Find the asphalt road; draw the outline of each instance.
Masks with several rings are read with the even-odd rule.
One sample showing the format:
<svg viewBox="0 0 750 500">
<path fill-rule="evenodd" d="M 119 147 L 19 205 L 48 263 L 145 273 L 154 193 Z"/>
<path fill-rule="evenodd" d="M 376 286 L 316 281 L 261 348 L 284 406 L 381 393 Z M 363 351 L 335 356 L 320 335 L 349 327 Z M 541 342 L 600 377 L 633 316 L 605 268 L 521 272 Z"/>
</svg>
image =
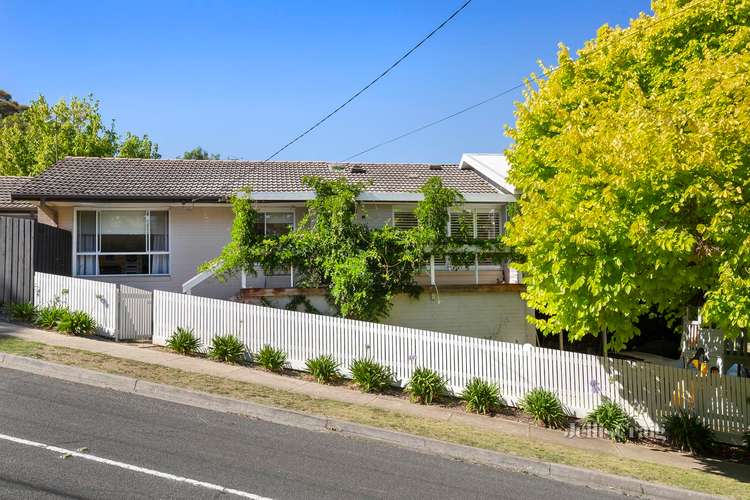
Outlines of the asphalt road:
<svg viewBox="0 0 750 500">
<path fill-rule="evenodd" d="M 0 369 L 0 498 L 166 498 L 267 497 L 277 499 L 340 498 L 502 498 L 589 499 L 621 496 L 530 476 L 424 454 L 378 442 L 295 428 L 53 379 L 7 369 Z M 237 490 L 231 493 L 216 490 L 221 487 Z M 187 484 L 184 477 L 203 484 Z M 84 456 L 70 455 L 67 451 L 78 452 Z"/>
</svg>

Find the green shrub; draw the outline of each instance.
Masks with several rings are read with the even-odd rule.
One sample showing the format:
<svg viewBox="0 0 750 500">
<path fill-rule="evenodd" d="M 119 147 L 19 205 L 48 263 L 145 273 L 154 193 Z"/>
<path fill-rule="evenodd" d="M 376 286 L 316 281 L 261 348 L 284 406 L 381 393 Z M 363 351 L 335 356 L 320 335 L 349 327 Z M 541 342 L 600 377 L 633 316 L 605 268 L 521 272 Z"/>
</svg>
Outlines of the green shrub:
<svg viewBox="0 0 750 500">
<path fill-rule="evenodd" d="M 619 442 L 625 442 L 634 436 L 637 425 L 633 418 L 619 405 L 609 400 L 603 402 L 583 420 L 583 424 L 591 424 L 599 426 L 604 429 L 612 440 Z"/>
<path fill-rule="evenodd" d="M 22 303 L 11 303 L 6 306 L 6 310 L 11 320 L 27 322 L 33 322 L 36 318 L 37 310 L 33 303 L 27 302 Z"/>
<path fill-rule="evenodd" d="M 67 308 L 57 305 L 53 305 L 44 307 L 38 310 L 35 322 L 37 326 L 48 329 L 55 328 L 57 324 L 64 316 L 68 312 Z"/>
<path fill-rule="evenodd" d="M 501 403 L 500 391 L 498 386 L 478 378 L 472 378 L 461 395 L 462 400 L 465 402 L 465 407 L 468 412 L 484 414 L 492 413 L 500 407 Z"/>
<path fill-rule="evenodd" d="M 166 345 L 172 350 L 178 353 L 186 355 L 193 355 L 197 353 L 201 346 L 201 340 L 195 335 L 193 330 L 180 327 L 177 327 L 171 336 L 167 341 Z"/>
<path fill-rule="evenodd" d="M 340 364 L 330 355 L 323 355 L 310 359 L 306 361 L 306 366 L 311 375 L 320 383 L 330 383 L 340 378 L 341 375 L 339 371 Z"/>
<path fill-rule="evenodd" d="M 287 362 L 287 354 L 280 349 L 276 349 L 269 345 L 264 345 L 258 352 L 254 360 L 257 363 L 267 370 L 274 372 L 282 372 Z"/>
<path fill-rule="evenodd" d="M 746 453 L 750 454 L 750 429 L 743 434 L 743 440 L 744 448 Z"/>
<path fill-rule="evenodd" d="M 696 455 L 703 454 L 710 450 L 713 445 L 714 439 L 714 432 L 693 413 L 685 410 L 682 410 L 662 419 L 662 425 L 665 437 L 670 445 L 683 451 L 688 451 Z"/>
<path fill-rule="evenodd" d="M 413 373 L 405 389 L 409 393 L 411 401 L 423 404 L 430 404 L 442 394 L 447 391 L 446 384 L 446 380 L 435 371 L 428 368 L 416 368 Z"/>
<path fill-rule="evenodd" d="M 352 378 L 356 385 L 364 392 L 381 392 L 389 386 L 393 379 L 393 374 L 390 368 L 375 361 L 367 358 L 364 358 L 353 361 L 350 367 Z"/>
<path fill-rule="evenodd" d="M 562 404 L 557 396 L 552 392 L 548 390 L 540 388 L 535 388 L 526 394 L 521 400 L 518 405 L 523 412 L 534 418 L 535 422 L 554 428 L 564 428 L 567 422 L 567 416 Z"/>
<path fill-rule="evenodd" d="M 87 313 L 83 311 L 71 311 L 65 310 L 57 323 L 57 330 L 63 333 L 80 336 L 92 335 L 96 329 L 96 321 Z"/>
<path fill-rule="evenodd" d="M 245 354 L 245 346 L 238 338 L 232 335 L 227 335 L 223 336 L 217 336 L 212 339 L 212 344 L 208 351 L 208 357 L 215 360 L 232 363 L 240 363 L 244 360 Z"/>
</svg>

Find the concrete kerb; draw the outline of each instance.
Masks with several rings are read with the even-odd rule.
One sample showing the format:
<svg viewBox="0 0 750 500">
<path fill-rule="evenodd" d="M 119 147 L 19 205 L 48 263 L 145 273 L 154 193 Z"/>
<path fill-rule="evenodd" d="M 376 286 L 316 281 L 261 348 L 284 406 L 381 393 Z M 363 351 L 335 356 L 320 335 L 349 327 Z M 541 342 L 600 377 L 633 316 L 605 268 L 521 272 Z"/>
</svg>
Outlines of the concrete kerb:
<svg viewBox="0 0 750 500">
<path fill-rule="evenodd" d="M 526 473 L 567 483 L 620 492 L 624 494 L 676 500 L 721 498 L 716 496 L 646 482 L 596 471 L 512 456 L 488 450 L 450 443 L 370 426 L 305 414 L 258 404 L 118 375 L 109 374 L 10 354 L 0 354 L 0 365 L 4 367 L 82 384 L 136 394 L 143 396 L 226 413 L 238 414 L 248 417 L 309 430 L 335 432 L 352 437 L 377 440 L 421 452 L 439 455 L 514 471 Z"/>
</svg>

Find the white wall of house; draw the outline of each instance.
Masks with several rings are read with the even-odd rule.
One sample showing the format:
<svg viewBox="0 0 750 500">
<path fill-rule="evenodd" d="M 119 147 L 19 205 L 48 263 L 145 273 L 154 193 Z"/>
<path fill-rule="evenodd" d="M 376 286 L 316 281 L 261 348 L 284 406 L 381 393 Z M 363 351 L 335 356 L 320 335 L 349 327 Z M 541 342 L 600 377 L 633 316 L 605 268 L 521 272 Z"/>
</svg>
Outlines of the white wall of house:
<svg viewBox="0 0 750 500">
<path fill-rule="evenodd" d="M 170 272 L 168 276 L 139 276 L 123 275 L 85 276 L 85 278 L 130 285 L 139 288 L 151 290 L 156 289 L 177 292 L 182 292 L 182 284 L 196 274 L 198 266 L 219 254 L 224 246 L 229 241 L 233 215 L 230 207 L 182 206 L 163 206 L 156 205 L 148 207 L 154 209 L 168 209 L 170 216 Z M 197 286 L 192 292 L 196 295 L 225 299 L 236 295 L 240 286 L 239 276 L 222 283 L 212 277 Z M 58 227 L 74 231 L 74 207 L 70 206 L 56 207 L 58 215 Z M 102 207 L 98 206 L 81 206 L 81 209 Z"/>
<path fill-rule="evenodd" d="M 182 293 L 182 284 L 196 275 L 198 266 L 218 255 L 230 238 L 233 215 L 230 206 L 121 204 L 81 204 L 76 207 L 71 204 L 58 204 L 53 207 L 57 214 L 57 226 L 75 232 L 75 211 L 85 209 L 130 208 L 135 209 L 168 210 L 170 215 L 170 273 L 165 276 L 120 275 L 89 276 L 85 278 L 125 284 L 145 289 L 158 289 Z M 474 269 L 448 270 L 437 268 L 436 279 L 437 286 L 457 284 L 489 284 L 503 282 L 503 271 L 496 266 L 481 266 L 478 273 Z M 210 278 L 196 286 L 191 292 L 196 295 L 217 298 L 229 298 L 237 294 L 240 288 L 240 279 L 238 275 L 223 282 Z M 358 221 L 372 227 L 380 227 L 392 221 L 394 205 L 386 203 L 365 204 L 357 213 Z M 251 288 L 274 288 L 289 287 L 292 279 L 288 274 L 266 276 L 260 271 L 257 276 L 248 276 L 246 284 Z M 302 206 L 290 207 L 269 204 L 258 209 L 294 211 L 296 224 L 300 223 L 306 211 Z M 429 285 L 429 274 L 424 274 L 417 280 L 424 285 Z"/>
</svg>

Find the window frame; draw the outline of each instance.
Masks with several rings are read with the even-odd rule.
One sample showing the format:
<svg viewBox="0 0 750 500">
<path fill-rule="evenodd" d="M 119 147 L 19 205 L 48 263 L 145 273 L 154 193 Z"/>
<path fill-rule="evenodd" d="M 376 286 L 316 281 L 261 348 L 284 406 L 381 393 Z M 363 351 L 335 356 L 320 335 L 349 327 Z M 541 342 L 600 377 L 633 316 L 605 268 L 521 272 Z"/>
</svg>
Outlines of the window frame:
<svg viewBox="0 0 750 500">
<path fill-rule="evenodd" d="M 104 277 L 110 278 L 131 277 L 170 277 L 172 270 L 172 215 L 169 207 L 74 207 L 73 214 L 73 245 L 72 268 L 74 277 L 90 278 L 95 277 L 99 278 Z M 142 252 L 101 252 L 100 212 L 111 212 L 113 211 L 136 212 L 146 212 L 146 250 Z M 151 273 L 101 274 L 99 268 L 99 257 L 110 255 L 147 255 L 149 271 L 151 267 L 151 257 L 155 255 L 168 255 L 167 273 Z M 96 251 L 78 251 L 78 212 L 95 212 L 96 216 L 95 225 L 95 235 Z M 151 251 L 151 212 L 167 212 L 167 251 Z M 96 274 L 78 274 L 78 256 L 94 256 Z"/>
</svg>

